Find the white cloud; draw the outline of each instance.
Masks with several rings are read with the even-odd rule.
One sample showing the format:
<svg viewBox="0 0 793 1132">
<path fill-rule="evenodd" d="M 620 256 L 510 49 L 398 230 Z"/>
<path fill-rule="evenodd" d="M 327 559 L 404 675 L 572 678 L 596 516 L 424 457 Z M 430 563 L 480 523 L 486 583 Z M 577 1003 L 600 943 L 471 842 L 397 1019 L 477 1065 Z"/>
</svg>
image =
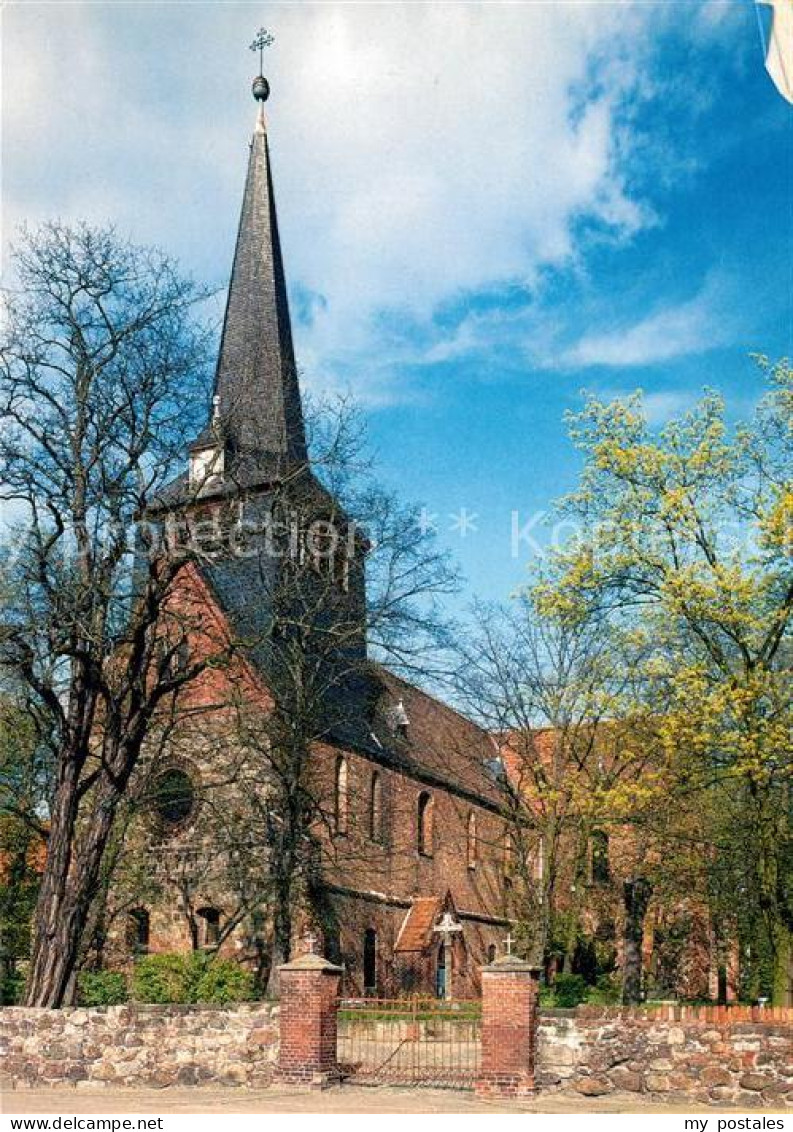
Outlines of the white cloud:
<svg viewBox="0 0 793 1132">
<path fill-rule="evenodd" d="M 675 305 L 665 306 L 633 324 L 586 335 L 562 353 L 557 363 L 562 368 L 583 368 L 597 366 L 624 367 L 653 365 L 683 356 L 703 353 L 733 340 L 737 327 L 724 313 L 728 288 L 726 281 L 711 276 L 693 299 Z"/>
<path fill-rule="evenodd" d="M 310 325 L 297 328 L 298 354 L 313 380 L 342 382 L 349 375 L 364 395 L 376 370 L 377 398 L 387 397 L 381 315 L 387 310 L 427 324 L 439 306 L 461 294 L 511 281 L 530 285 L 542 270 L 574 263 L 580 253 L 582 219 L 625 239 L 652 221 L 652 214 L 625 188 L 632 136 L 619 121 L 619 108 L 643 73 L 650 29 L 657 27 L 665 7 L 603 4 L 340 4 L 268 6 L 278 41 L 267 62 L 273 91 L 268 113 L 288 274 L 293 282 L 324 297 Z M 135 238 L 162 244 L 203 276 L 227 277 L 254 108 L 246 92 L 254 61 L 243 49 L 253 31 L 249 4 L 217 5 L 20 5 L 5 12 L 5 101 L 5 224 L 52 215 L 114 220 Z M 659 353 L 665 341 L 693 342 L 698 332 L 694 310 L 655 315 L 626 335 L 593 337 L 578 344 L 578 365 L 611 356 L 617 366 Z"/>
</svg>

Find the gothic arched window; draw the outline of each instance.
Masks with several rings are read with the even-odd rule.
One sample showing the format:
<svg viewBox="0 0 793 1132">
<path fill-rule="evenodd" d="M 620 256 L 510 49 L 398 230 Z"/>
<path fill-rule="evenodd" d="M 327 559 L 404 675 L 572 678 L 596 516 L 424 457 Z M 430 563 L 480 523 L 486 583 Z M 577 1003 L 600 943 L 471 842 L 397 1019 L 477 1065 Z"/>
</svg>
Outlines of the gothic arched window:
<svg viewBox="0 0 793 1132">
<path fill-rule="evenodd" d="M 470 870 L 476 870 L 478 849 L 477 840 L 477 824 L 475 811 L 471 811 L 468 818 L 467 831 L 467 865 Z"/>
<path fill-rule="evenodd" d="M 348 830 L 349 802 L 348 789 L 348 766 L 347 759 L 343 756 L 339 756 L 336 761 L 335 778 L 335 790 L 334 807 L 335 829 L 337 834 L 346 834 Z"/>
<path fill-rule="evenodd" d="M 417 847 L 419 854 L 426 856 L 432 856 L 433 850 L 433 799 L 431 794 L 423 791 L 418 797 L 417 818 Z"/>
<path fill-rule="evenodd" d="M 142 908 L 130 910 L 127 927 L 127 940 L 130 950 L 141 955 L 148 951 L 150 936 L 150 917 L 148 911 Z"/>
<path fill-rule="evenodd" d="M 545 869 L 545 839 L 541 837 L 537 843 L 533 855 L 532 866 L 533 864 L 533 878 L 536 882 L 540 882 L 544 879 Z"/>
<path fill-rule="evenodd" d="M 199 919 L 201 928 L 199 943 L 201 947 L 210 948 L 215 947 L 219 944 L 221 912 L 217 909 L 212 907 L 202 907 L 197 910 L 196 914 Z"/>
<path fill-rule="evenodd" d="M 503 867 L 503 878 L 505 887 L 510 888 L 513 882 L 514 866 L 514 842 L 511 832 L 507 831 L 504 836 L 502 849 L 503 857 L 502 863 Z"/>
<path fill-rule="evenodd" d="M 370 994 L 376 991 L 377 985 L 377 935 L 375 929 L 369 927 L 364 934 L 363 963 L 363 982 L 365 994 Z"/>
<path fill-rule="evenodd" d="M 602 831 L 594 831 L 591 837 L 591 870 L 592 882 L 596 884 L 607 884 L 610 880 L 609 857 L 609 842 L 608 835 Z"/>
<path fill-rule="evenodd" d="M 497 952 L 495 944 L 489 944 L 487 951 L 487 960 L 490 965 L 495 961 Z"/>
<path fill-rule="evenodd" d="M 369 836 L 372 841 L 381 842 L 383 838 L 382 788 L 382 779 L 379 771 L 373 771 L 370 784 L 369 809 Z"/>
</svg>

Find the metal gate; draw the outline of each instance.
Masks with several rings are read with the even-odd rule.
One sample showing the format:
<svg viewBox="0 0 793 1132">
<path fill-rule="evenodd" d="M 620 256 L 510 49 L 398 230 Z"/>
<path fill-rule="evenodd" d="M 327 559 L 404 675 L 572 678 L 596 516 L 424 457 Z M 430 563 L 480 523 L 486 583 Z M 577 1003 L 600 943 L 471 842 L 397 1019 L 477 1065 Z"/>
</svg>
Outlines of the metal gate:
<svg viewBox="0 0 793 1132">
<path fill-rule="evenodd" d="M 479 1070 L 481 1051 L 481 1003 L 477 1001 L 451 1001 L 415 997 L 408 999 L 364 999 L 342 1000 L 338 1015 L 338 1061 L 344 1078 L 358 1083 L 431 1085 L 445 1087 L 471 1088 Z"/>
</svg>

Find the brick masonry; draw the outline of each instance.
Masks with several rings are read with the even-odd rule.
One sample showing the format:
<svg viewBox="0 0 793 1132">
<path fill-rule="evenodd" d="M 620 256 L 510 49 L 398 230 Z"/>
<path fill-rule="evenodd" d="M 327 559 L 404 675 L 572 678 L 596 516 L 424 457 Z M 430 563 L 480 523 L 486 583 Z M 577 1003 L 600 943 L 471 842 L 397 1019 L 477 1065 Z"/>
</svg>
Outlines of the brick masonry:
<svg viewBox="0 0 793 1132">
<path fill-rule="evenodd" d="M 5 1086 L 20 1088 L 47 1085 L 94 1089 L 98 1087 L 165 1087 L 175 1085 L 216 1085 L 266 1087 L 272 1079 L 278 1048 L 278 1005 L 258 1003 L 225 1007 L 132 1005 L 97 1008 L 68 1008 L 57 1010 L 11 1007 L 0 1010 L 0 1060 Z"/>
<path fill-rule="evenodd" d="M 476 1093 L 483 1096 L 519 1096 L 531 1094 L 535 1089 L 534 1071 L 536 1046 L 539 970 L 512 956 L 506 956 L 482 969 L 482 1052 L 480 1073 L 475 1085 Z"/>
<path fill-rule="evenodd" d="M 337 1057 L 337 1010 L 342 969 L 317 955 L 307 954 L 279 968 L 281 996 L 280 1027 L 280 1047 L 277 1074 L 279 1081 L 322 1088 L 339 1080 Z"/>
<path fill-rule="evenodd" d="M 659 1101 L 732 1104 L 744 1108 L 793 1106 L 793 1010 L 784 1008 L 761 1011 L 756 1008 L 673 1007 L 656 1010 L 580 1007 L 575 1010 L 542 1012 L 538 1033 L 537 1085 L 541 1089 L 563 1089 L 587 1096 L 598 1096 L 616 1091 L 649 1094 Z"/>
</svg>

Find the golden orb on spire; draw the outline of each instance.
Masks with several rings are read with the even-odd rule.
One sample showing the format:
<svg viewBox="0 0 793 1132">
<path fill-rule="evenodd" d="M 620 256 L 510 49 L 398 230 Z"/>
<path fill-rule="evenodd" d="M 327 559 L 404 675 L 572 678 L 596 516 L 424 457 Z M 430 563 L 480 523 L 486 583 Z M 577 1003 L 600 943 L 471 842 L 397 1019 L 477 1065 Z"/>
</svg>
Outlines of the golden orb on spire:
<svg viewBox="0 0 793 1132">
<path fill-rule="evenodd" d="M 268 82 L 261 74 L 254 79 L 252 86 L 253 97 L 258 101 L 263 102 L 268 99 L 270 92 L 270 87 Z"/>
<path fill-rule="evenodd" d="M 250 50 L 259 52 L 259 74 L 254 80 L 252 86 L 253 97 L 258 101 L 263 102 L 268 99 L 270 91 L 269 82 L 263 77 L 263 52 L 265 47 L 269 47 L 274 41 L 274 37 L 262 26 L 250 46 Z"/>
</svg>

